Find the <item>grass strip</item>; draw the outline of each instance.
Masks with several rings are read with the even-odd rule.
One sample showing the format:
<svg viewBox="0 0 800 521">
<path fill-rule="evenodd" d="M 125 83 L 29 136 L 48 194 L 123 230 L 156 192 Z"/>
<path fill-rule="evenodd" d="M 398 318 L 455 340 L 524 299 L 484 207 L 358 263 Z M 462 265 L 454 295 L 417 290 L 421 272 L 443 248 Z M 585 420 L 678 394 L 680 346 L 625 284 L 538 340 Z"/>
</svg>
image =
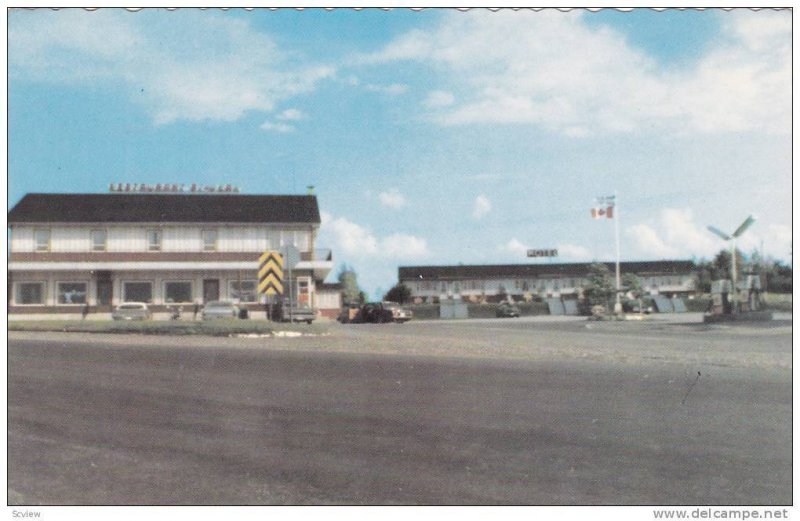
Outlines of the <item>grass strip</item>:
<svg viewBox="0 0 800 521">
<path fill-rule="evenodd" d="M 55 320 L 33 321 L 8 321 L 8 331 L 55 332 L 107 333 L 180 336 L 189 335 L 226 336 L 242 334 L 271 334 L 277 331 L 291 331 L 309 334 L 320 334 L 327 330 L 326 326 L 315 324 L 283 324 L 268 322 L 231 319 L 220 319 L 211 321 L 154 321 L 150 320 L 140 321 L 73 321 Z"/>
</svg>

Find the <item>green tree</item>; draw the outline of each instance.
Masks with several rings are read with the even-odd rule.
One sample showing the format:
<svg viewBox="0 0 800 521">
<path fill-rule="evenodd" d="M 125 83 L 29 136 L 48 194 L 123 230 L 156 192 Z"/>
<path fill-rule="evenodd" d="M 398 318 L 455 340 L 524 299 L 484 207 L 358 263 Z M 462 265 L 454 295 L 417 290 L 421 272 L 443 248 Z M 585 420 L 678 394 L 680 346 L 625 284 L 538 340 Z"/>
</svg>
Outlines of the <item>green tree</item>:
<svg viewBox="0 0 800 521">
<path fill-rule="evenodd" d="M 729 250 L 723 249 L 715 256 L 712 262 L 712 274 L 713 280 L 732 279 L 731 274 L 731 254 Z M 737 280 L 742 280 L 742 269 L 745 263 L 745 260 L 740 250 L 736 249 L 736 264 Z"/>
<path fill-rule="evenodd" d="M 584 313 L 588 313 L 591 310 L 592 306 L 601 305 L 606 307 L 606 309 L 611 309 L 610 304 L 611 299 L 614 295 L 614 285 L 612 281 L 611 272 L 605 264 L 599 263 L 595 263 L 590 265 L 585 284 L 582 288 L 583 297 L 582 306 Z"/>
<path fill-rule="evenodd" d="M 624 273 L 621 278 L 621 283 L 626 292 L 628 292 L 632 297 L 638 301 L 639 309 L 643 310 L 643 303 L 642 299 L 644 295 L 644 290 L 638 276 L 632 273 Z"/>
<path fill-rule="evenodd" d="M 792 266 L 787 266 L 779 261 L 775 261 L 765 267 L 765 290 L 769 292 L 778 293 L 792 293 L 793 283 L 792 284 L 793 274 Z"/>
<path fill-rule="evenodd" d="M 402 283 L 398 283 L 387 292 L 382 298 L 386 301 L 396 302 L 402 304 L 403 304 L 409 301 L 411 297 L 411 290 L 406 285 Z"/>
<path fill-rule="evenodd" d="M 338 281 L 342 284 L 342 289 L 343 299 L 345 304 L 353 304 L 363 302 L 363 292 L 359 287 L 357 279 L 357 275 L 354 269 L 343 263 L 337 276 Z"/>
<path fill-rule="evenodd" d="M 711 286 L 714 279 L 713 274 L 714 269 L 712 263 L 712 262 L 703 259 L 695 262 L 694 285 L 696 292 L 706 294 L 711 292 Z"/>
</svg>

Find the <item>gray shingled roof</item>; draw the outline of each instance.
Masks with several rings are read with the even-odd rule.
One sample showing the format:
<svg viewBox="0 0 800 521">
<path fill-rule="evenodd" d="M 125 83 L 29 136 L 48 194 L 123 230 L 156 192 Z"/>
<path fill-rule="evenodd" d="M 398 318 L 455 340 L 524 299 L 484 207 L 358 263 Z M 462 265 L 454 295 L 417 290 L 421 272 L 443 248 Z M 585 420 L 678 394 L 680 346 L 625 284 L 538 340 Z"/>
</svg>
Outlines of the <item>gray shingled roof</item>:
<svg viewBox="0 0 800 521">
<path fill-rule="evenodd" d="M 488 279 L 538 277 L 546 275 L 574 276 L 581 277 L 586 276 L 591 263 L 554 263 L 550 264 L 481 265 L 431 266 L 399 267 L 399 280 L 403 281 L 418 280 L 443 280 Z M 673 261 L 658 261 L 620 262 L 620 269 L 622 273 L 635 273 L 639 274 L 654 273 L 679 274 L 688 273 L 694 270 L 695 266 L 692 261 L 679 260 Z M 615 263 L 604 263 L 613 274 L 615 270 Z"/>
<path fill-rule="evenodd" d="M 8 213 L 8 224 L 29 223 L 83 223 L 92 222 L 115 223 L 193 222 L 210 223 L 320 223 L 320 214 L 316 197 L 307 195 L 258 195 L 222 194 L 37 194 L 25 195 Z"/>
</svg>

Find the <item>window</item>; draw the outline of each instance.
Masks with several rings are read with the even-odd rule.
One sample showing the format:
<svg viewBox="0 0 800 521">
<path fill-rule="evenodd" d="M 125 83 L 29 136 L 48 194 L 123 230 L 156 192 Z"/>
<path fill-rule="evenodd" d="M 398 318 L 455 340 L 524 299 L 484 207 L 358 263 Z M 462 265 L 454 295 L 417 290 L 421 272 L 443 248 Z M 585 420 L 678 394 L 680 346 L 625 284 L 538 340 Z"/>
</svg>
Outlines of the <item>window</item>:
<svg viewBox="0 0 800 521">
<path fill-rule="evenodd" d="M 148 251 L 161 251 L 161 231 L 156 229 L 147 230 Z"/>
<path fill-rule="evenodd" d="M 294 234 L 294 239 L 293 244 L 301 251 L 308 251 L 310 246 L 309 245 L 309 233 L 302 231 L 295 231 Z"/>
<path fill-rule="evenodd" d="M 152 282 L 123 282 L 123 301 L 128 302 L 141 302 L 148 303 L 152 302 Z"/>
<path fill-rule="evenodd" d="M 229 297 L 233 300 L 237 300 L 240 302 L 258 302 L 257 287 L 257 281 L 253 280 L 233 280 L 229 282 Z"/>
<path fill-rule="evenodd" d="M 50 251 L 50 229 L 38 229 L 34 231 L 35 245 L 35 251 Z"/>
<path fill-rule="evenodd" d="M 204 229 L 202 231 L 203 251 L 216 251 L 217 247 L 217 231 L 210 229 Z"/>
<path fill-rule="evenodd" d="M 106 251 L 107 235 L 106 230 L 101 229 L 91 230 L 92 251 Z"/>
<path fill-rule="evenodd" d="M 87 304 L 87 282 L 58 282 L 56 286 L 57 289 L 56 294 L 58 304 Z"/>
<path fill-rule="evenodd" d="M 192 281 L 173 281 L 164 283 L 164 300 L 168 303 L 183 303 L 192 302 L 193 300 Z"/>
<path fill-rule="evenodd" d="M 29 305 L 44 304 L 45 288 L 45 282 L 18 282 L 16 286 L 15 303 L 22 305 Z"/>
</svg>

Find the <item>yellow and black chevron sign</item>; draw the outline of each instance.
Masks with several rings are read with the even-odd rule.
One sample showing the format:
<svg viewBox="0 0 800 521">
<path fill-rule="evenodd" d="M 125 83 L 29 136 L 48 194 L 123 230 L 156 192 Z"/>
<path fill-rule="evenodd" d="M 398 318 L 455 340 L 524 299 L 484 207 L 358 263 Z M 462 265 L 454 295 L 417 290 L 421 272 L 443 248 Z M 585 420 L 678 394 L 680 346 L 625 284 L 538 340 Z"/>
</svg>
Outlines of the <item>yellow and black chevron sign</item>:
<svg viewBox="0 0 800 521">
<path fill-rule="evenodd" d="M 265 295 L 283 294 L 283 257 L 280 253 L 268 251 L 261 255 L 259 259 L 258 278 L 258 292 Z"/>
</svg>

